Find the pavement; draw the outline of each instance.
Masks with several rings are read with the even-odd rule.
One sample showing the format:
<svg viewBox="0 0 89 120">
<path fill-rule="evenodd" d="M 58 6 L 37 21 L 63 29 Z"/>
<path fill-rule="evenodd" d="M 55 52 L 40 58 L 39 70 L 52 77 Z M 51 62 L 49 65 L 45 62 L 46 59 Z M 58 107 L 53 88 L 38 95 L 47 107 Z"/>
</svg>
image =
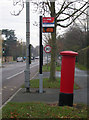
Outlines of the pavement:
<svg viewBox="0 0 89 120">
<path fill-rule="evenodd" d="M 56 89 L 46 88 L 44 89 L 44 93 L 38 93 L 38 88 L 30 88 L 30 92 L 26 93 L 26 92 L 25 88 L 21 88 L 19 92 L 11 99 L 11 102 L 37 102 L 52 103 L 58 103 L 59 101 L 59 97 L 60 89 Z M 78 103 L 89 104 L 88 100 L 89 88 L 87 88 L 87 80 L 88 82 L 87 78 L 89 78 L 89 74 L 88 76 L 86 71 L 84 71 L 80 70 L 76 68 L 75 71 L 75 80 L 74 80 L 76 84 L 81 88 L 77 90 L 74 90 L 74 97 L 73 102 L 74 104 Z M 44 79 L 46 75 L 46 78 L 49 77 L 50 73 L 48 72 L 43 72 L 43 77 Z M 59 77 L 60 77 L 60 72 L 56 72 L 56 76 Z M 39 74 L 33 79 L 39 78 Z"/>
</svg>

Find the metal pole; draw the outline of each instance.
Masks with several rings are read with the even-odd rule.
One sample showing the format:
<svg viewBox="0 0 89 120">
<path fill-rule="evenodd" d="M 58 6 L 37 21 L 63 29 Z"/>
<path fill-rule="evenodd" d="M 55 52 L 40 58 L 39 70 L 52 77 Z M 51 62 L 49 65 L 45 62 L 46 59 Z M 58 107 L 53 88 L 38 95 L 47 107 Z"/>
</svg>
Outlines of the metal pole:
<svg viewBox="0 0 89 120">
<path fill-rule="evenodd" d="M 47 54 L 47 71 L 48 69 L 48 52 Z"/>
<path fill-rule="evenodd" d="M 43 52 L 42 39 L 42 16 L 40 16 L 40 32 L 39 30 L 40 37 L 39 35 L 40 39 L 40 53 L 39 66 L 39 93 L 43 93 L 43 76 L 42 72 L 43 58 Z"/>
<path fill-rule="evenodd" d="M 30 71 L 29 58 L 29 50 L 30 36 L 30 5 L 28 1 L 26 1 L 26 63 L 25 76 L 25 84 L 26 92 L 29 92 L 30 90 Z"/>
<path fill-rule="evenodd" d="M 39 38 L 40 36 L 40 60 L 39 58 L 40 62 L 40 74 L 42 74 L 42 16 L 40 16 L 40 32 L 39 30 L 40 34 Z"/>
</svg>

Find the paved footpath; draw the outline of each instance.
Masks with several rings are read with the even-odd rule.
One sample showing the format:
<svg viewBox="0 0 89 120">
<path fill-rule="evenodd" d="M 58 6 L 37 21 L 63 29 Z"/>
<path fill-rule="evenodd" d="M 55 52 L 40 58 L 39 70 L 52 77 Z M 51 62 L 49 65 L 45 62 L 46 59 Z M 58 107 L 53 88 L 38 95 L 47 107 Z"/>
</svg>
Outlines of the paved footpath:
<svg viewBox="0 0 89 120">
<path fill-rule="evenodd" d="M 44 89 L 44 93 L 40 94 L 37 92 L 39 90 L 36 88 L 30 89 L 31 91 L 30 93 L 26 93 L 25 90 L 25 88 L 23 88 L 12 98 L 11 102 L 38 102 L 53 103 L 58 103 L 59 99 L 59 89 L 54 89 L 48 88 Z M 86 71 L 83 71 L 76 68 L 75 71 L 75 83 L 81 88 L 77 90 L 74 90 L 74 101 L 72 102 L 77 103 L 81 103 L 86 104 L 88 103 L 89 105 L 88 101 L 87 96 L 89 92 L 89 89 L 87 87 L 87 81 L 88 81 L 87 79 L 89 76 Z M 43 75 L 43 77 L 49 77 L 50 72 L 49 74 L 49 72 L 44 72 Z M 59 77 L 60 77 L 60 72 L 56 72 L 56 76 Z M 35 79 L 38 78 L 39 75 L 38 74 L 35 78 Z"/>
</svg>

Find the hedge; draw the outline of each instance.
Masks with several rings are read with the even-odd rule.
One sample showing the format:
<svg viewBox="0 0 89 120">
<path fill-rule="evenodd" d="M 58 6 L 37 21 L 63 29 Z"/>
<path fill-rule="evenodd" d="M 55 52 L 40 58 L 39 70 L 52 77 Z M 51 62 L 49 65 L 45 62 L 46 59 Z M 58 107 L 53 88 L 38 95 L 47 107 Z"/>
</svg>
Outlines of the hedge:
<svg viewBox="0 0 89 120">
<path fill-rule="evenodd" d="M 78 51 L 79 55 L 78 56 L 78 63 L 85 66 L 85 67 L 89 68 L 89 46 L 85 48 Z"/>
</svg>

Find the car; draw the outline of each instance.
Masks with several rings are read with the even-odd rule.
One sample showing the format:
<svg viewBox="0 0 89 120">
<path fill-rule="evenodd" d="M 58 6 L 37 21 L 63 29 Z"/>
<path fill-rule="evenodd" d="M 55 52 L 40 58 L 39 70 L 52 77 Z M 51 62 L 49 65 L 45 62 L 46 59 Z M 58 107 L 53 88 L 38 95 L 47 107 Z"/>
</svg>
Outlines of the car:
<svg viewBox="0 0 89 120">
<path fill-rule="evenodd" d="M 23 57 L 17 57 L 17 62 L 23 62 Z"/>
<path fill-rule="evenodd" d="M 35 59 L 39 59 L 39 56 L 38 56 L 36 57 L 35 58 Z"/>
</svg>

